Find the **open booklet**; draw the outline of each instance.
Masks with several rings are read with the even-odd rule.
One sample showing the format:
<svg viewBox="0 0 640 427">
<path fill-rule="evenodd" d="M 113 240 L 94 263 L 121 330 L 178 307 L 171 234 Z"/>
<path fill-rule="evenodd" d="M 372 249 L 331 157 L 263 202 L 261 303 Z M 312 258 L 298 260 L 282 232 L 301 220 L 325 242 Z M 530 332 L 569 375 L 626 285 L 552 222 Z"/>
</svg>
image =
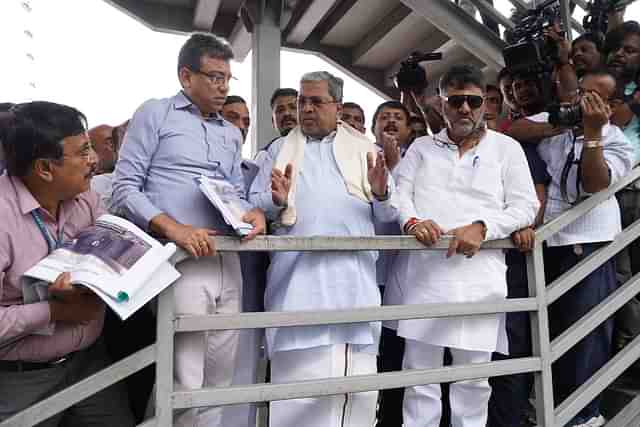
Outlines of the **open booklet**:
<svg viewBox="0 0 640 427">
<path fill-rule="evenodd" d="M 220 180 L 211 178 L 201 175 L 196 181 L 200 189 L 203 193 L 221 214 L 228 225 L 231 226 L 238 235 L 244 236 L 250 233 L 254 229 L 252 225 L 242 221 L 245 212 L 240 205 L 238 196 L 235 189 L 230 183 Z"/>
<path fill-rule="evenodd" d="M 177 279 L 181 275 L 168 261 L 176 251 L 176 247 L 172 242 L 164 245 L 157 241 L 133 224 L 121 218 L 110 215 L 101 215 L 94 225 L 83 230 L 72 240 L 66 242 L 26 272 L 23 287 L 24 304 L 48 299 L 47 286 L 63 272 L 70 272 L 72 284 L 89 288 L 94 292 L 122 319 L 126 319 Z"/>
</svg>

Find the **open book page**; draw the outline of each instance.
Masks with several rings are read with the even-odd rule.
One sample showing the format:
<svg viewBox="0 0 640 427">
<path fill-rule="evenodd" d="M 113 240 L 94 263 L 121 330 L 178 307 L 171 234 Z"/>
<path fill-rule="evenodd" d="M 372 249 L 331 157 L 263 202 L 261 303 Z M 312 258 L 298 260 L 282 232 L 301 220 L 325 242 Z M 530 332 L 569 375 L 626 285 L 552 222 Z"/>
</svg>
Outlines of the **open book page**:
<svg viewBox="0 0 640 427">
<path fill-rule="evenodd" d="M 200 189 L 203 193 L 220 213 L 223 217 L 226 223 L 234 229 L 236 233 L 242 236 L 249 234 L 253 227 L 252 225 L 241 221 L 246 212 L 240 206 L 239 199 L 233 186 L 225 181 L 210 178 L 205 176 L 201 176 L 196 180 Z"/>
<path fill-rule="evenodd" d="M 102 215 L 94 225 L 80 232 L 75 239 L 67 242 L 26 272 L 26 276 L 52 283 L 62 272 L 71 271 L 71 283 L 83 285 L 91 289 L 104 299 L 109 306 L 116 304 L 122 308 L 128 303 L 137 306 L 140 300 L 146 298 L 151 290 L 159 292 L 179 277 L 179 273 L 167 262 L 177 248 L 171 243 L 163 245 L 145 233 L 135 225 L 121 218 L 110 215 Z M 151 284 L 150 278 L 157 278 L 158 270 L 162 270 L 168 275 Z"/>
<path fill-rule="evenodd" d="M 135 295 L 136 296 L 125 301 L 117 301 L 96 287 L 89 284 L 82 284 L 95 292 L 122 320 L 125 320 L 151 300 L 180 277 L 180 273 L 175 269 L 171 263 L 167 261 L 161 264 L 158 269 L 154 272 Z M 48 289 L 49 283 L 42 281 L 37 281 L 32 286 L 29 298 L 37 298 L 28 302 L 25 296 L 25 303 L 29 303 L 36 302 L 48 299 Z M 55 324 L 51 323 L 47 328 L 36 332 L 36 334 L 49 335 L 53 333 Z"/>
</svg>

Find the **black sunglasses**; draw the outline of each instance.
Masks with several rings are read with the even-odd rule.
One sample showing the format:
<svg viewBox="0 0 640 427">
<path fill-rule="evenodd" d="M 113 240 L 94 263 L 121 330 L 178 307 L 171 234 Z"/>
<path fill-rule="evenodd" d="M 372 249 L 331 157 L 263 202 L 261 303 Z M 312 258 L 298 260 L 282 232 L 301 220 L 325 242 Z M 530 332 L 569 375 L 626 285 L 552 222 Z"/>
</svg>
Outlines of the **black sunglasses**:
<svg viewBox="0 0 640 427">
<path fill-rule="evenodd" d="M 446 101 L 449 107 L 457 109 L 461 108 L 466 101 L 471 109 L 476 109 L 481 107 L 484 101 L 484 97 L 477 95 L 453 95 L 445 98 Z"/>
</svg>

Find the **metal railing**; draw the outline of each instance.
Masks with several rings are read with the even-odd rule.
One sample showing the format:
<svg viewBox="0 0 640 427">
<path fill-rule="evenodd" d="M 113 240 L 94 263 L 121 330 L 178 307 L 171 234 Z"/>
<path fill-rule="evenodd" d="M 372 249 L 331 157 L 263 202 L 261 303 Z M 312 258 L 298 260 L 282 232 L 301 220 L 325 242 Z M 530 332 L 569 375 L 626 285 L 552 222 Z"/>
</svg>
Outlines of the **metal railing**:
<svg viewBox="0 0 640 427">
<path fill-rule="evenodd" d="M 618 191 L 640 178 L 639 167 L 611 188 L 596 194 L 538 229 L 534 248 L 527 258 L 530 297 L 479 303 L 451 304 L 426 304 L 353 309 L 298 312 L 244 313 L 232 315 L 175 316 L 173 306 L 173 288 L 169 287 L 159 297 L 156 343 L 40 402 L 1 423 L 0 427 L 32 426 L 69 407 L 155 362 L 156 366 L 155 416 L 140 425 L 168 427 L 172 425 L 173 411 L 177 409 L 270 401 L 378 390 L 530 372 L 534 374 L 537 418 L 539 427 L 563 426 L 640 357 L 640 337 L 636 338 L 566 399 L 554 408 L 551 364 L 640 291 L 640 275 L 636 275 L 554 340 L 550 340 L 547 310 L 550 305 L 594 270 L 640 236 L 640 220 L 636 221 L 608 244 L 584 259 L 552 283 L 545 283 L 542 245 L 545 240 L 614 195 Z M 173 389 L 173 348 L 174 334 L 189 331 L 243 329 L 301 326 L 463 316 L 523 311 L 531 313 L 532 356 L 496 362 L 432 369 L 414 370 L 278 384 L 262 384 L 183 391 Z M 350 237 L 318 237 L 300 238 L 264 236 L 250 242 L 241 242 L 233 238 L 218 238 L 217 247 L 221 252 L 262 251 L 353 251 L 379 249 L 417 250 L 444 250 L 449 246 L 447 237 L 428 249 L 410 236 Z M 607 426 L 616 427 L 640 425 L 640 396 L 629 403 Z M 512 248 L 513 244 L 508 240 L 485 242 L 483 248 Z"/>
</svg>

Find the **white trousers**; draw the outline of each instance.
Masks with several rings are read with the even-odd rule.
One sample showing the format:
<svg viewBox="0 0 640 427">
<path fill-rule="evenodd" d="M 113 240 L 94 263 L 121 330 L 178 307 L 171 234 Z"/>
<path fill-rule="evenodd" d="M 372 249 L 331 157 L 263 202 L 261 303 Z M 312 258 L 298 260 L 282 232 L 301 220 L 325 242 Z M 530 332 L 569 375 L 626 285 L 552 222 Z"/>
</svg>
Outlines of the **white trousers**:
<svg viewBox="0 0 640 427">
<path fill-rule="evenodd" d="M 370 427 L 374 425 L 378 391 L 355 393 L 324 397 L 276 401 L 270 403 L 270 427 Z M 274 353 L 271 358 L 271 383 L 281 383 L 335 377 L 370 374 L 377 373 L 376 354 L 353 351 L 351 345 L 343 344 L 280 352 Z"/>
<path fill-rule="evenodd" d="M 491 388 L 487 379 L 454 382 L 450 386 L 451 423 L 453 427 L 485 427 L 487 420 L 488 404 L 491 392 Z M 441 391 L 440 383 L 410 387 L 405 389 L 403 408 L 404 427 L 439 427 L 442 412 Z M 405 351 L 403 363 L 403 369 L 419 369 L 443 367 L 444 347 L 436 346 L 413 340 L 407 339 L 405 345 Z M 459 365 L 490 362 L 491 358 L 491 352 L 474 351 L 450 348 L 454 365 Z"/>
<path fill-rule="evenodd" d="M 230 314 L 239 312 L 241 308 L 242 280 L 239 258 L 236 253 L 223 253 L 210 257 L 186 260 L 176 266 L 183 276 L 174 283 L 175 295 L 175 310 L 178 315 Z M 175 337 L 174 362 L 174 378 L 176 390 L 189 390 L 215 386 L 222 387 L 231 385 L 235 368 L 238 345 L 239 331 L 179 332 Z M 217 427 L 222 425 L 223 407 L 192 409 L 175 413 L 174 426 L 183 427 Z"/>
</svg>

